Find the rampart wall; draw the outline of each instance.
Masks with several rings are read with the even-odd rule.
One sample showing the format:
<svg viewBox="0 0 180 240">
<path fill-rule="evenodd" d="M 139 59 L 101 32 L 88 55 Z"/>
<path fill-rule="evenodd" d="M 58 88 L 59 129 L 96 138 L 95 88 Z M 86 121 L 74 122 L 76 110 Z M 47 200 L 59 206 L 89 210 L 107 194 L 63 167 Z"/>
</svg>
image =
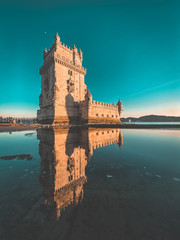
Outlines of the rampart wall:
<svg viewBox="0 0 180 240">
<path fill-rule="evenodd" d="M 120 117 L 118 109 L 118 106 L 114 104 L 110 104 L 97 101 L 88 101 L 90 102 L 85 101 L 82 105 L 81 114 L 82 112 L 82 119 L 87 123 L 116 123 L 120 122 Z"/>
</svg>

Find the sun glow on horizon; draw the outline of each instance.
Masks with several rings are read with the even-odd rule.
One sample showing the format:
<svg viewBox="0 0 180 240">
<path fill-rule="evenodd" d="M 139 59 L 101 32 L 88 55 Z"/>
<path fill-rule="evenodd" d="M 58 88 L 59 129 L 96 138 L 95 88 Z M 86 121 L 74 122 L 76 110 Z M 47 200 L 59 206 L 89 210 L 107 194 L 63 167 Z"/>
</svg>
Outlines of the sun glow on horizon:
<svg viewBox="0 0 180 240">
<path fill-rule="evenodd" d="M 30 104 L 17 104 L 19 105 L 13 104 L 2 104 L 4 105 L 0 105 L 0 117 L 14 117 L 14 118 L 18 117 L 23 118 L 23 117 L 32 118 L 36 118 L 37 114 L 36 116 L 37 110 L 35 109 L 38 109 L 36 105 Z"/>
</svg>

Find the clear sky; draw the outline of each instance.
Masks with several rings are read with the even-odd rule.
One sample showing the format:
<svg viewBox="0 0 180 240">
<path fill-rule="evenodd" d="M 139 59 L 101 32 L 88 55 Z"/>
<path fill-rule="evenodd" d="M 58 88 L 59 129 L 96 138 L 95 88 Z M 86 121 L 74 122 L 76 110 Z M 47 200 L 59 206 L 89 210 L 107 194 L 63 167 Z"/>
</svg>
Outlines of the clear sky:
<svg viewBox="0 0 180 240">
<path fill-rule="evenodd" d="M 37 111 L 41 84 L 39 69 L 43 63 L 43 50 L 50 47 L 54 40 L 54 36 L 58 31 L 62 42 L 71 47 L 75 44 L 77 48 L 81 48 L 83 52 L 83 66 L 87 68 L 87 73 L 85 80 L 94 100 L 110 103 L 115 102 L 120 98 L 123 104 L 123 116 L 139 116 L 149 114 L 172 115 L 180 116 L 180 1 L 172 0 L 99 0 L 89 1 L 72 0 L 30 1 L 16 1 L 8 1 L 0 6 L 0 70 L 0 116 L 35 116 Z"/>
</svg>

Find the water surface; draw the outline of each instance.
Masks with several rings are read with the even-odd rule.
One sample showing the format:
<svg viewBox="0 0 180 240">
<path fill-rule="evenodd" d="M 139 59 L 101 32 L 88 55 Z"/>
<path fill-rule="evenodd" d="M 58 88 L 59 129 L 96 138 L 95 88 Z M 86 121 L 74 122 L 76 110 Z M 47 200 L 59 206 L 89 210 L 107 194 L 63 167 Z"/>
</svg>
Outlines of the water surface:
<svg viewBox="0 0 180 240">
<path fill-rule="evenodd" d="M 180 130 L 174 130 L 95 129 L 56 129 L 27 131 L 0 134 L 0 240 L 49 239 L 124 239 L 151 240 L 155 239 L 180 240 L 179 226 L 180 222 L 180 148 Z M 25 157 L 30 155 L 31 158 Z"/>
</svg>

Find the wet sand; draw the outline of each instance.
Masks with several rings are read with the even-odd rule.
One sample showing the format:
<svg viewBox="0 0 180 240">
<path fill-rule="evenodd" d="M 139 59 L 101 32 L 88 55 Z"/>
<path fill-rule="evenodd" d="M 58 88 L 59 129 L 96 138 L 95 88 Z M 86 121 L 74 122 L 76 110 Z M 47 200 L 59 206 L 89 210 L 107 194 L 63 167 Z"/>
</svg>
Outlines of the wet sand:
<svg viewBox="0 0 180 240">
<path fill-rule="evenodd" d="M 0 124 L 0 132 L 8 132 L 21 131 L 30 130 L 34 130 L 38 128 L 40 128 L 43 126 L 39 124 L 18 124 L 6 125 Z"/>
</svg>

